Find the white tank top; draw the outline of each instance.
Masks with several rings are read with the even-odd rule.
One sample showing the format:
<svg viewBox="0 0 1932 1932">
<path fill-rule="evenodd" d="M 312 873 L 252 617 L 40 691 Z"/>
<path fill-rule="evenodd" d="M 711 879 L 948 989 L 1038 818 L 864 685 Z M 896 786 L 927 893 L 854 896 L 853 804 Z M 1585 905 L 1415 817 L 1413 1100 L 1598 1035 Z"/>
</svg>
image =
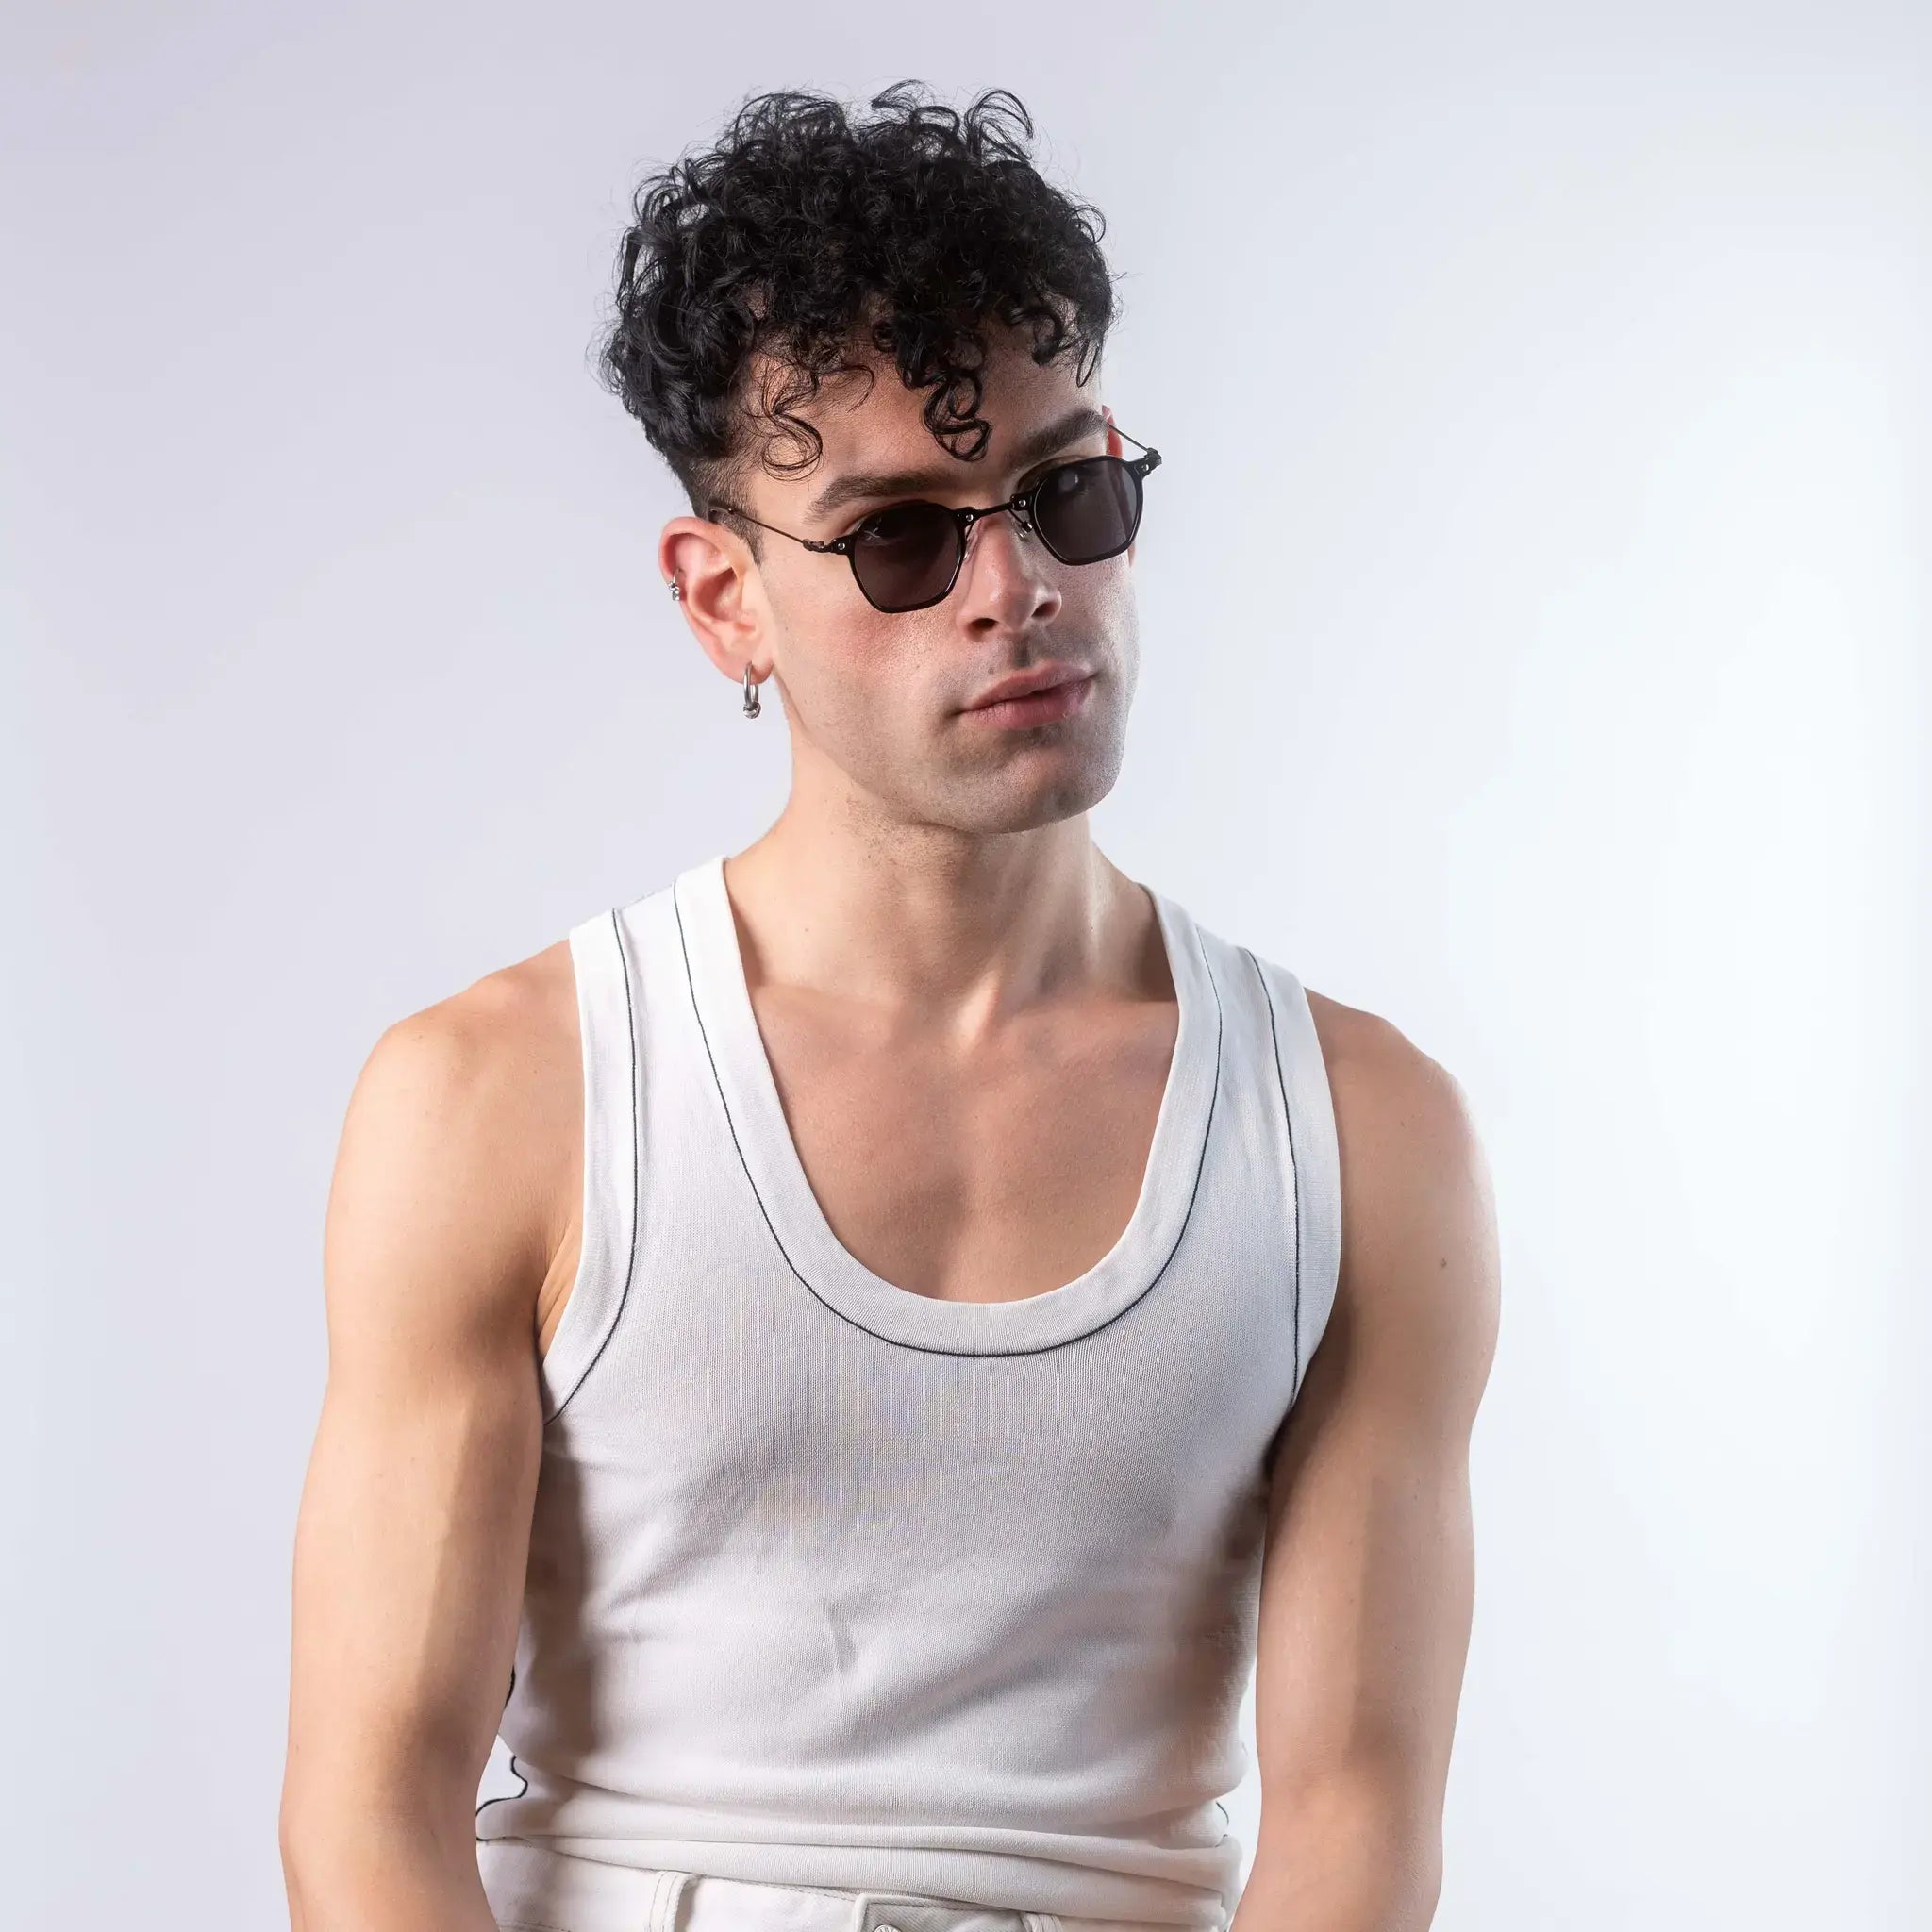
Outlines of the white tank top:
<svg viewBox="0 0 1932 1932">
<path fill-rule="evenodd" d="M 1341 1235 L 1337 1144 L 1326 1073 L 1301 982 L 1153 892 L 1178 998 L 1178 1031 L 1138 1203 L 1115 1245 L 1086 1273 L 1051 1291 L 1000 1304 L 945 1302 L 895 1287 L 865 1267 L 832 1233 L 797 1156 L 755 1018 L 719 855 L 570 932 L 584 1049 L 586 1147 L 581 1267 L 541 1365 L 543 1443 L 514 1669 L 500 1727 L 520 1789 L 479 1806 L 478 1840 L 516 1838 L 605 1862 L 782 1883 L 924 1893 L 997 1907 L 1220 1928 L 1234 1906 L 1242 1854 L 1220 1802 L 1247 1766 L 1237 1724 L 1254 1657 L 1267 1474 L 1274 1444 L 1334 1303 Z"/>
</svg>

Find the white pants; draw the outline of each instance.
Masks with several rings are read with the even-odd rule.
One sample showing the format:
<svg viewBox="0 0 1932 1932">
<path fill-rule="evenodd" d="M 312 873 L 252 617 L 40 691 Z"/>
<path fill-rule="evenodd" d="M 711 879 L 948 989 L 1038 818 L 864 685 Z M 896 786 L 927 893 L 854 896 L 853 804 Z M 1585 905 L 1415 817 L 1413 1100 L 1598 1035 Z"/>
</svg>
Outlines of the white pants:
<svg viewBox="0 0 1932 1932">
<path fill-rule="evenodd" d="M 500 1932 L 1174 1932 L 1150 1922 L 1082 1917 L 977 1906 L 916 1894 L 772 1884 L 666 1870 L 624 1867 L 571 1857 L 512 1839 L 479 1842 L 479 1870 Z"/>
</svg>

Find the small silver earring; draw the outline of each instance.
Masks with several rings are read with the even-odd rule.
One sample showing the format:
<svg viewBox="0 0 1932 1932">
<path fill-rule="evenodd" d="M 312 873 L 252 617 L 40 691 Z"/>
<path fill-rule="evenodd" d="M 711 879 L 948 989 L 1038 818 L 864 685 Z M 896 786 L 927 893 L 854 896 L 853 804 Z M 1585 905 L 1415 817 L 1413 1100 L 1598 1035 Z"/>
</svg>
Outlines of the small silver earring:
<svg viewBox="0 0 1932 1932">
<path fill-rule="evenodd" d="M 674 601 L 681 600 L 682 592 L 681 585 L 674 575 L 669 584 L 669 593 Z"/>
<path fill-rule="evenodd" d="M 761 702 L 758 685 L 753 679 L 751 664 L 747 661 L 743 674 L 743 715 L 750 720 L 760 715 Z"/>
</svg>

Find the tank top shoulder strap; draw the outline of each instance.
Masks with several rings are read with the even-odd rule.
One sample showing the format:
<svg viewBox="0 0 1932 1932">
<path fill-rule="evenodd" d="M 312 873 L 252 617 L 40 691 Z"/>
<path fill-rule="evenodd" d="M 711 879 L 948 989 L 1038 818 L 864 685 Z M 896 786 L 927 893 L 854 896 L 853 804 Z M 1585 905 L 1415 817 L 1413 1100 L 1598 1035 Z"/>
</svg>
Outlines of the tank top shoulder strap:
<svg viewBox="0 0 1932 1932">
<path fill-rule="evenodd" d="M 575 977 L 583 1082 L 583 1176 L 580 1257 L 568 1300 L 541 1363 L 544 1426 L 554 1423 L 591 1366 L 617 1324 L 634 1271 L 638 1231 L 640 1134 L 640 1053 L 636 941 L 628 908 L 604 910 L 571 928 L 568 938 Z"/>
<path fill-rule="evenodd" d="M 1296 1393 L 1308 1359 L 1325 1329 L 1337 1293 L 1341 1244 L 1341 1208 L 1339 1145 L 1326 1064 L 1305 988 L 1291 970 L 1241 947 L 1265 998 L 1275 1078 L 1286 1121 L 1295 1233 L 1294 1297 L 1296 1341 Z"/>
</svg>

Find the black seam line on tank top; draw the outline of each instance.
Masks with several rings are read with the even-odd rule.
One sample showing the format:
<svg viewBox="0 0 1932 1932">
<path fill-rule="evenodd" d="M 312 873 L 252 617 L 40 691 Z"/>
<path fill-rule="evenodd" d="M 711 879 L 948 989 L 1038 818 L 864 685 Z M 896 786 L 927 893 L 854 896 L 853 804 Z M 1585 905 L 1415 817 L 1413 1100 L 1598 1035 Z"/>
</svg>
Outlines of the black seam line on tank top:
<svg viewBox="0 0 1932 1932">
<path fill-rule="evenodd" d="M 591 1357 L 541 1427 L 546 1431 L 558 1418 L 588 1377 L 617 1330 L 634 1276 L 638 1255 L 641 1207 L 640 1182 L 641 1125 L 640 1112 L 637 1035 L 630 963 L 617 910 L 613 908 L 608 915 L 624 977 L 629 1052 L 632 1141 L 632 1177 L 630 1194 L 630 1252 L 618 1302 Z"/>
<path fill-rule="evenodd" d="M 675 891 L 673 896 L 693 1010 L 711 1067 L 722 1110 L 755 1200 L 782 1258 L 796 1279 L 829 1311 L 858 1329 L 891 1345 L 926 1353 L 979 1358 L 1002 1355 L 1033 1355 L 1074 1344 L 1101 1332 L 1138 1305 L 1164 1274 L 1186 1233 L 1199 1188 L 1211 1138 L 1221 1077 L 1223 1021 L 1221 997 L 1209 960 L 1195 938 L 1196 957 L 1215 999 L 1214 1082 L 1188 1206 L 1169 1253 L 1143 1289 L 1108 1319 L 1074 1335 L 1031 1348 L 1007 1349 L 945 1348 L 905 1341 L 874 1329 L 827 1300 L 795 1265 L 774 1225 L 740 1141 L 697 999 L 681 910 Z"/>
<path fill-rule="evenodd" d="M 1283 1072 L 1274 997 L 1253 951 L 1243 945 L 1241 950 L 1248 958 L 1260 985 L 1268 1012 L 1273 1050 L 1287 1132 L 1293 1193 L 1294 1251 L 1293 1263 L 1293 1308 L 1292 1328 L 1294 1365 L 1290 1401 L 1291 1407 L 1298 1394 L 1303 1369 L 1300 1345 L 1301 1307 L 1301 1277 L 1303 1244 L 1302 1184 L 1295 1142 L 1292 1108 L 1290 1103 L 1286 1078 Z"/>
<path fill-rule="evenodd" d="M 512 1773 L 524 1781 L 522 1790 L 514 1793 L 500 1793 L 476 1807 L 475 1820 L 479 1821 L 483 1811 L 492 1805 L 521 1798 L 528 1793 L 529 1781 L 517 1763 L 515 1755 L 512 1751 L 510 1761 Z M 509 1688 L 506 1694 L 505 1710 L 513 1693 L 516 1680 L 516 1669 L 514 1661 L 511 1666 Z M 479 1843 L 487 1841 L 479 1832 L 475 1840 Z"/>
</svg>

